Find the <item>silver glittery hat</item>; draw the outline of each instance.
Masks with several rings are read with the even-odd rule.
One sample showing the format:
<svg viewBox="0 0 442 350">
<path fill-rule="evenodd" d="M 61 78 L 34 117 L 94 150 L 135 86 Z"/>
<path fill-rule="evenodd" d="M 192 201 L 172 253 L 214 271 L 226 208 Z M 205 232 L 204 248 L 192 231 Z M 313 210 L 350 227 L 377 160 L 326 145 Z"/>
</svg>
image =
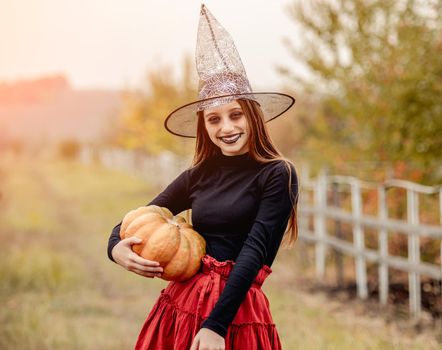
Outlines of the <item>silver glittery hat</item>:
<svg viewBox="0 0 442 350">
<path fill-rule="evenodd" d="M 167 130 L 176 135 L 186 137 L 196 137 L 197 123 L 197 112 L 209 108 L 225 104 L 238 99 L 248 99 L 256 101 L 263 111 L 265 122 L 275 119 L 289 109 L 295 102 L 294 98 L 286 94 L 271 92 L 253 92 L 252 90 L 239 54 L 230 35 L 219 23 L 203 3 L 201 10 L 197 37 L 196 56 L 196 66 L 199 77 L 199 87 L 198 100 L 180 107 L 169 114 L 164 123 Z"/>
</svg>

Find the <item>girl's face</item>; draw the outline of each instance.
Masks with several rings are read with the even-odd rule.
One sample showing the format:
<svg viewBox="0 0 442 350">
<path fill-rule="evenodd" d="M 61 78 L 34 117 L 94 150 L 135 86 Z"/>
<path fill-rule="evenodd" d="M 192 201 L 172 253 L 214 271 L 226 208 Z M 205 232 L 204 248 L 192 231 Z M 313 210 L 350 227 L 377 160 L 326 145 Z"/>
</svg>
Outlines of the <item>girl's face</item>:
<svg viewBox="0 0 442 350">
<path fill-rule="evenodd" d="M 209 136 L 213 143 L 219 147 L 224 155 L 231 156 L 243 154 L 249 151 L 248 145 L 249 129 L 248 123 L 240 105 L 236 100 L 229 103 L 204 110 L 204 124 Z"/>
</svg>

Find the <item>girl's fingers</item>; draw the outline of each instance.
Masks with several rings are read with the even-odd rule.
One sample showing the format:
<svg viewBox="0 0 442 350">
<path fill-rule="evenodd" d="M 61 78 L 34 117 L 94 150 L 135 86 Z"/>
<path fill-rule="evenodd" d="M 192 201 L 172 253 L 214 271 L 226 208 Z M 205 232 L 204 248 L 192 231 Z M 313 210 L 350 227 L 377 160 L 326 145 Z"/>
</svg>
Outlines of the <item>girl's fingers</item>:
<svg viewBox="0 0 442 350">
<path fill-rule="evenodd" d="M 133 262 L 129 264 L 128 269 L 131 270 L 135 269 L 140 270 L 145 272 L 154 273 L 161 273 L 163 272 L 163 268 L 162 267 L 158 267 L 141 265 L 135 262 Z"/>
<path fill-rule="evenodd" d="M 160 265 L 158 262 L 145 259 L 134 253 L 132 257 L 133 261 L 141 265 L 146 266 L 155 267 L 159 267 Z"/>
<path fill-rule="evenodd" d="M 149 272 L 135 268 L 134 268 L 130 270 L 130 271 L 145 277 L 151 278 L 156 277 L 161 277 L 161 274 Z"/>
</svg>

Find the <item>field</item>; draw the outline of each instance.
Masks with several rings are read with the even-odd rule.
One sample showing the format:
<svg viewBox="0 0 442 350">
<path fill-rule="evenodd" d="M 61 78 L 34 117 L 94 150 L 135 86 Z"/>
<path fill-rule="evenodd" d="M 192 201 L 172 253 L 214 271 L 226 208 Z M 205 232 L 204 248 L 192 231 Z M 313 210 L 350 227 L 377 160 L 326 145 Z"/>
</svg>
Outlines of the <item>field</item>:
<svg viewBox="0 0 442 350">
<path fill-rule="evenodd" d="M 42 350 L 47 349 L 88 350 L 97 349 L 112 350 L 132 349 L 142 323 L 161 290 L 167 282 L 157 279 L 145 279 L 129 272 L 108 260 L 106 252 L 108 235 L 127 210 L 146 204 L 158 191 L 141 180 L 128 174 L 108 170 L 98 165 L 85 165 L 72 161 L 3 156 L 0 160 L 0 240 L 2 248 L 0 259 L 0 350 Z M 272 312 L 280 334 L 284 349 L 340 349 L 442 349 L 441 335 L 435 330 L 414 331 L 409 327 L 400 327 L 403 322 L 368 313 L 367 308 L 358 302 L 345 303 L 329 299 L 324 293 L 306 290 L 304 281 L 309 280 L 306 270 L 300 268 L 297 247 L 290 251 L 282 251 L 273 265 L 273 271 L 263 287 L 269 299 Z"/>
</svg>

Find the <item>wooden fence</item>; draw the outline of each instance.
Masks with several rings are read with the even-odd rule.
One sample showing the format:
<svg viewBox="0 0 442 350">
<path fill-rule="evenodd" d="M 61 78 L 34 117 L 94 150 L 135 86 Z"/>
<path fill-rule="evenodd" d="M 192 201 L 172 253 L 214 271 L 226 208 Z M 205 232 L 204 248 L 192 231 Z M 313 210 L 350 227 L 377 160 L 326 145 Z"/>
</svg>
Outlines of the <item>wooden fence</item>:
<svg viewBox="0 0 442 350">
<path fill-rule="evenodd" d="M 375 183 L 363 181 L 357 178 L 348 176 L 328 175 L 322 173 L 315 179 L 309 179 L 304 173 L 301 177 L 301 186 L 299 213 L 300 239 L 314 244 L 315 250 L 315 263 L 317 278 L 323 280 L 325 273 L 327 251 L 332 248 L 346 255 L 353 256 L 355 263 L 355 276 L 358 297 L 365 300 L 368 296 L 367 279 L 367 262 L 376 262 L 378 267 L 379 289 L 379 301 L 386 305 L 389 291 L 389 267 L 408 272 L 409 290 L 409 307 L 412 315 L 418 317 L 421 311 L 421 276 L 427 276 L 440 282 L 442 287 L 442 190 L 441 186 L 430 187 L 402 180 L 389 180 L 383 183 Z M 406 191 L 406 220 L 389 218 L 387 202 L 387 195 L 394 188 L 399 188 Z M 420 223 L 420 216 L 419 195 L 437 196 L 439 223 L 430 225 Z M 422 237 L 428 237 L 435 240 L 440 248 L 440 264 L 425 262 L 421 261 L 421 248 L 420 241 Z M 408 257 L 389 255 L 389 234 L 393 232 L 398 232 L 407 236 L 408 244 Z M 373 190 L 377 192 L 377 215 L 368 215 L 363 213 L 362 190 Z M 352 243 L 327 229 L 326 221 L 331 219 L 339 223 L 346 223 L 352 225 Z M 378 238 L 378 250 L 366 248 L 364 231 L 368 228 L 376 230 Z M 340 207 L 338 197 L 344 193 L 348 193 L 351 210 L 346 210 Z M 309 225 L 309 221 L 313 221 L 313 225 Z"/>
<path fill-rule="evenodd" d="M 187 167 L 191 165 L 191 159 L 186 159 L 182 157 L 177 157 L 173 152 L 165 151 L 156 156 L 151 156 L 141 152 L 126 150 L 119 148 L 97 148 L 84 146 L 81 149 L 79 157 L 82 162 L 87 163 L 97 162 L 111 169 L 127 172 L 140 177 L 144 179 L 157 188 L 163 189 L 177 176 Z"/>
<path fill-rule="evenodd" d="M 298 210 L 299 238 L 309 244 L 314 244 L 316 276 L 322 281 L 325 274 L 327 253 L 332 249 L 354 258 L 357 290 L 358 297 L 364 299 L 368 297 L 367 262 L 374 262 L 378 264 L 379 298 L 381 303 L 386 305 L 389 291 L 389 267 L 408 272 L 409 288 L 409 304 L 412 315 L 418 317 L 421 310 L 421 276 L 428 276 L 440 282 L 442 291 L 442 186 L 431 187 L 400 180 L 390 180 L 383 183 L 366 182 L 354 177 L 334 175 L 319 174 L 316 179 L 310 179 L 305 167 L 300 167 L 300 183 L 301 187 Z M 156 157 L 151 157 L 138 153 L 117 149 L 96 150 L 86 147 L 81 150 L 80 158 L 84 162 L 98 161 L 105 166 L 139 175 L 160 188 L 164 188 L 183 170 L 190 165 L 190 159 L 179 158 L 167 151 Z M 387 195 L 393 188 L 406 190 L 406 219 L 402 220 L 389 217 Z M 432 225 L 420 223 L 420 214 L 419 195 L 438 196 L 438 223 Z M 440 249 L 440 264 L 421 261 L 421 246 L 420 241 L 422 237 L 430 237 L 438 242 Z M 408 257 L 389 255 L 389 238 L 395 231 L 407 236 L 408 244 Z M 365 189 L 377 192 L 377 215 L 363 214 L 363 198 L 362 193 Z M 331 219 L 338 224 L 349 224 L 352 228 L 352 242 L 341 237 L 339 228 L 332 230 L 326 226 Z M 374 229 L 377 233 L 377 249 L 366 247 L 364 229 Z M 339 196 L 345 194 L 349 197 L 350 210 L 345 210 L 340 204 Z"/>
</svg>

